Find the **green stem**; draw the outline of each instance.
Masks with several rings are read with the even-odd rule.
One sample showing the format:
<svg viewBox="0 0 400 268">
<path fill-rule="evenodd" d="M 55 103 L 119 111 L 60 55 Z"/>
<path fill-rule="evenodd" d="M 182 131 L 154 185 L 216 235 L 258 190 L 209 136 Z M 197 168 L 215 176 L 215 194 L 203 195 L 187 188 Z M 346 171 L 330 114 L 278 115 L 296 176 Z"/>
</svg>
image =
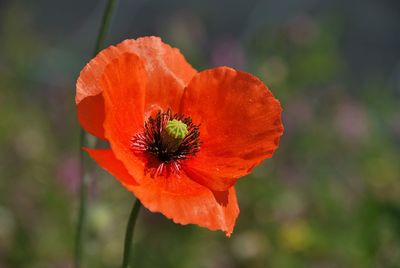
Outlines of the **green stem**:
<svg viewBox="0 0 400 268">
<path fill-rule="evenodd" d="M 101 27 L 97 37 L 95 48 L 93 55 L 94 56 L 103 48 L 105 39 L 107 35 L 108 31 L 110 27 L 110 24 L 113 13 L 113 11 L 117 3 L 117 0 L 108 0 L 107 3 L 106 8 L 103 14 Z"/>
<path fill-rule="evenodd" d="M 132 248 L 133 236 L 135 225 L 141 205 L 140 201 L 137 198 L 132 208 L 127 226 L 126 230 L 124 246 L 124 250 L 122 268 L 126 268 L 130 267 L 131 256 Z"/>
<path fill-rule="evenodd" d="M 82 260 L 83 250 L 83 245 L 84 236 L 86 228 L 86 220 L 87 198 L 87 194 L 89 186 L 89 177 L 85 175 L 84 168 L 84 157 L 83 152 L 81 147 L 85 145 L 85 133 L 81 128 L 80 133 L 80 144 L 79 148 L 80 156 L 80 175 L 81 181 L 80 188 L 79 205 L 78 220 L 76 228 L 75 249 L 75 268 L 79 268 Z"/>
<path fill-rule="evenodd" d="M 86 229 L 88 198 L 88 193 L 90 181 L 91 181 L 89 172 L 85 171 L 84 164 L 84 153 L 82 147 L 89 145 L 89 147 L 95 146 L 96 141 L 95 140 L 89 144 L 87 134 L 82 128 L 80 131 L 79 153 L 80 159 L 80 174 L 81 182 L 80 187 L 79 210 L 77 223 L 76 230 L 75 247 L 75 251 L 74 258 L 75 268 L 79 268 L 82 266 L 82 262 L 84 255 L 84 241 L 86 237 Z M 101 26 L 98 34 L 94 51 L 92 55 L 95 55 L 101 50 L 104 45 L 105 38 L 109 29 L 113 11 L 116 5 L 117 0 L 108 0 L 102 19 Z"/>
</svg>

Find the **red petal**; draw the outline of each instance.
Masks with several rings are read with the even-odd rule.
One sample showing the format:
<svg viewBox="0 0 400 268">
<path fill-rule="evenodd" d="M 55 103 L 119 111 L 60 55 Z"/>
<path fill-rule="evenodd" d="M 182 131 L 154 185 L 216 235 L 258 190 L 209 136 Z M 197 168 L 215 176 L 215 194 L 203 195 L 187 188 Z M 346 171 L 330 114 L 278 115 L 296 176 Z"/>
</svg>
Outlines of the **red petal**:
<svg viewBox="0 0 400 268">
<path fill-rule="evenodd" d="M 247 174 L 264 159 L 271 157 L 278 145 L 280 137 L 284 131 L 281 120 L 281 108 L 279 103 L 265 85 L 257 78 L 249 74 L 226 67 L 221 67 L 216 69 L 206 70 L 196 75 L 186 89 L 182 99 L 181 112 L 192 117 L 194 123 L 201 124 L 200 132 L 202 144 L 200 152 L 192 159 L 185 162 L 185 169 L 192 179 L 213 190 L 222 191 L 232 186 L 238 178 Z"/>
<path fill-rule="evenodd" d="M 110 149 L 97 149 L 83 148 L 100 166 L 111 174 L 126 188 L 131 191 L 133 187 L 138 185 L 137 181 L 127 172 L 127 170 L 121 161 L 118 160 Z"/>
<path fill-rule="evenodd" d="M 166 44 L 158 37 L 146 37 L 135 40 L 126 40 L 119 45 L 120 49 L 131 51 L 138 55 L 144 61 L 146 70 L 149 77 L 146 94 L 146 110 L 151 109 L 151 106 L 157 106 L 165 110 L 170 108 L 174 111 L 178 110 L 181 97 L 186 86 L 197 72 L 185 59 L 178 49 L 173 48 Z"/>
<path fill-rule="evenodd" d="M 153 104 L 163 109 L 170 108 L 177 110 L 180 98 L 183 92 L 184 86 L 188 84 L 191 79 L 196 72 L 187 62 L 179 50 L 163 43 L 159 37 L 144 37 L 136 40 L 126 40 L 116 46 L 111 46 L 103 50 L 93 59 L 89 62 L 81 72 L 77 82 L 76 103 L 78 106 L 78 116 L 81 124 L 86 130 L 97 137 L 104 138 L 104 136 L 102 124 L 104 120 L 104 108 L 100 100 L 91 100 L 93 96 L 97 96 L 103 92 L 100 80 L 107 65 L 114 59 L 119 57 L 126 52 L 130 52 L 138 55 L 144 63 L 149 79 L 147 87 L 146 101 L 147 105 L 146 110 Z"/>
<path fill-rule="evenodd" d="M 104 133 L 104 129 L 103 124 L 105 116 L 104 107 L 104 100 L 102 94 L 98 94 L 98 95 L 86 98 L 81 101 L 78 105 L 77 114 L 79 122 L 81 122 L 82 126 L 84 127 L 86 131 L 99 138 L 105 140 Z"/>
<path fill-rule="evenodd" d="M 143 172 L 143 163 L 133 153 L 130 146 L 132 137 L 138 132 L 142 130 L 144 122 L 144 107 L 145 87 L 147 80 L 146 73 L 139 57 L 134 54 L 125 53 L 110 63 L 105 70 L 102 78 L 101 85 L 104 91 L 103 93 L 106 115 L 104 123 L 105 132 L 105 136 L 109 142 L 117 158 L 123 162 L 132 175 L 136 175 L 135 179 L 140 180 L 139 171 Z"/>
<path fill-rule="evenodd" d="M 159 177 L 153 178 L 145 176 L 139 186 L 128 172 L 123 163 L 116 158 L 111 150 L 98 150 L 86 149 L 92 158 L 101 166 L 113 175 L 130 191 L 134 193 L 144 206 L 153 212 L 159 212 L 171 219 L 176 223 L 185 224 L 195 224 L 213 230 L 223 230 L 228 237 L 232 233 L 236 219 L 239 213 L 235 191 L 233 187 L 226 191 L 215 193 L 189 179 L 183 174 L 179 177 Z"/>
</svg>

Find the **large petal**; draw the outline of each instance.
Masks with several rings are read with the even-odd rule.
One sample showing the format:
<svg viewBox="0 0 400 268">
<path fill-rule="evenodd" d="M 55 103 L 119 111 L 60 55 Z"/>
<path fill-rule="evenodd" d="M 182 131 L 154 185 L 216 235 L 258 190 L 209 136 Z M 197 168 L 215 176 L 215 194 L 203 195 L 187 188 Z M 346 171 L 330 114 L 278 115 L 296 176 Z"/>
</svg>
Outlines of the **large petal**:
<svg viewBox="0 0 400 268">
<path fill-rule="evenodd" d="M 149 78 L 148 82 L 146 98 L 147 108 L 151 108 L 150 105 L 154 104 L 163 109 L 169 108 L 176 109 L 184 88 L 189 82 L 196 72 L 187 62 L 179 50 L 163 43 L 161 39 L 157 37 L 145 37 L 134 40 L 134 39 L 126 40 L 116 46 L 111 46 L 103 50 L 93 59 L 89 62 L 81 72 L 77 82 L 77 89 L 75 101 L 78 106 L 78 117 L 83 127 L 92 134 L 100 138 L 104 138 L 104 130 L 102 124 L 104 120 L 104 108 L 101 94 L 103 91 L 100 80 L 107 65 L 113 60 L 128 52 L 136 54 L 142 59 Z"/>
<path fill-rule="evenodd" d="M 116 177 L 119 181 L 141 201 L 144 206 L 153 212 L 160 212 L 177 223 L 184 224 L 195 224 L 213 230 L 223 230 L 229 237 L 233 230 L 235 222 L 239 212 L 235 191 L 233 187 L 226 191 L 222 192 L 214 193 L 207 188 L 200 185 L 187 178 L 183 172 L 181 176 L 159 177 L 152 178 L 147 176 L 143 179 L 141 184 L 137 183 L 128 172 L 123 163 L 116 158 L 111 150 L 107 149 L 99 150 L 85 149 L 95 161 L 106 170 Z"/>
<path fill-rule="evenodd" d="M 191 178 L 213 190 L 223 191 L 232 186 L 238 178 L 249 173 L 253 167 L 260 163 L 263 159 L 271 157 L 278 145 L 280 137 L 284 131 L 281 120 L 281 106 L 268 89 L 260 80 L 249 74 L 226 67 L 221 67 L 201 72 L 195 76 L 186 89 L 182 99 L 181 112 L 192 117 L 194 123 L 201 124 L 200 135 L 202 143 L 200 152 L 193 158 L 185 162 L 184 168 Z"/>
<path fill-rule="evenodd" d="M 126 40 L 119 45 L 120 49 L 132 51 L 140 57 L 144 61 L 146 70 L 149 78 L 146 93 L 146 110 L 151 109 L 153 105 L 156 105 L 163 109 L 171 108 L 174 112 L 179 109 L 180 100 L 185 87 L 197 72 L 185 59 L 184 57 L 177 48 L 173 48 L 166 44 L 158 37 L 145 37 L 134 40 Z"/>
<path fill-rule="evenodd" d="M 97 149 L 83 148 L 100 166 L 111 174 L 126 188 L 131 191 L 133 191 L 133 187 L 138 186 L 138 184 L 134 177 L 130 175 L 125 167 L 122 162 L 117 159 L 111 149 Z"/>
<path fill-rule="evenodd" d="M 82 126 L 86 131 L 99 138 L 105 140 L 104 132 L 104 128 L 103 124 L 105 116 L 104 105 L 104 99 L 102 93 L 97 95 L 85 98 L 78 104 L 77 115 L 78 119 Z"/>
<path fill-rule="evenodd" d="M 101 85 L 103 89 L 104 105 L 106 113 L 104 123 L 105 135 L 118 159 L 122 161 L 131 173 L 132 175 L 136 175 L 140 179 L 139 173 L 143 171 L 143 163 L 133 153 L 131 147 L 131 140 L 134 135 L 143 129 L 144 121 L 144 109 L 145 87 L 147 80 L 147 76 L 140 58 L 135 54 L 125 53 L 111 62 L 105 70 L 101 80 Z"/>
</svg>

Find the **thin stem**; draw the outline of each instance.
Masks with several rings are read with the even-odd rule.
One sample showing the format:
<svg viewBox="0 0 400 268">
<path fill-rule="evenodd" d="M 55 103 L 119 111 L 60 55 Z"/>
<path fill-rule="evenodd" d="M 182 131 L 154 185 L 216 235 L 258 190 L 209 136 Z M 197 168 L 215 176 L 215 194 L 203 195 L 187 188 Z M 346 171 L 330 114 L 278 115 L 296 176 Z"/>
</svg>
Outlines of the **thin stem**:
<svg viewBox="0 0 400 268">
<path fill-rule="evenodd" d="M 84 164 L 84 153 L 82 147 L 87 145 L 91 146 L 95 146 L 96 141 L 92 139 L 92 142 L 88 142 L 88 138 L 85 131 L 81 128 L 80 133 L 79 151 L 80 161 L 80 179 L 81 177 L 79 204 L 79 210 L 77 223 L 76 230 L 75 247 L 75 251 L 74 258 L 75 268 L 79 268 L 81 267 L 84 254 L 84 245 L 83 243 L 86 237 L 86 229 L 88 198 L 88 193 L 90 181 L 91 181 L 89 172 L 85 171 Z M 109 29 L 113 11 L 116 5 L 117 0 L 108 0 L 102 19 L 101 26 L 98 34 L 94 51 L 92 55 L 96 55 L 101 49 L 104 45 L 105 38 Z"/>
<path fill-rule="evenodd" d="M 85 176 L 84 165 L 84 155 L 81 147 L 85 145 L 85 133 L 82 128 L 80 131 L 80 144 L 79 148 L 80 156 L 80 175 L 81 181 L 80 188 L 79 205 L 78 220 L 76 228 L 75 249 L 75 268 L 79 268 L 82 260 L 83 250 L 83 241 L 85 237 L 86 223 L 87 196 L 89 185 L 89 176 Z"/>
<path fill-rule="evenodd" d="M 110 27 L 110 24 L 113 13 L 113 11 L 117 3 L 117 0 L 108 0 L 107 3 L 106 8 L 103 14 L 101 27 L 97 37 L 95 48 L 93 55 L 94 56 L 103 48 L 105 39 L 107 35 L 108 31 Z"/>
<path fill-rule="evenodd" d="M 127 226 L 126 230 L 124 246 L 124 250 L 122 268 L 126 268 L 130 267 L 131 256 L 132 248 L 133 236 L 135 225 L 141 205 L 140 201 L 137 198 L 132 208 Z"/>
</svg>

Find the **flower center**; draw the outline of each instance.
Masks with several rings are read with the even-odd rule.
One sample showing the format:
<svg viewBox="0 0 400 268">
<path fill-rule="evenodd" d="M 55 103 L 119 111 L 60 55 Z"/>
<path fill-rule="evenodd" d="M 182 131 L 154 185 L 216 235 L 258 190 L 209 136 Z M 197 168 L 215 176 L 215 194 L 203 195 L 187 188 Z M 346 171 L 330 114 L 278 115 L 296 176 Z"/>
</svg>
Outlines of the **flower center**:
<svg viewBox="0 0 400 268">
<path fill-rule="evenodd" d="M 181 121 L 179 120 L 174 119 L 169 121 L 168 122 L 165 128 L 165 129 L 168 135 L 172 137 L 177 140 L 183 140 L 188 133 L 187 125 Z"/>
<path fill-rule="evenodd" d="M 189 132 L 186 124 L 179 120 L 174 119 L 168 121 L 164 129 L 161 134 L 161 139 L 163 144 L 164 144 L 168 151 L 173 152 L 177 150 L 182 142 Z"/>
<path fill-rule="evenodd" d="M 173 114 L 169 109 L 166 112 L 159 111 L 154 117 L 149 117 L 145 123 L 143 131 L 135 135 L 131 140 L 131 147 L 134 152 L 150 156 L 158 161 L 148 161 L 148 169 L 155 169 L 156 175 L 166 175 L 163 173 L 179 173 L 181 166 L 181 162 L 193 156 L 199 151 L 201 142 L 199 138 L 200 134 L 198 125 L 193 124 L 191 118 L 183 115 Z"/>
</svg>

